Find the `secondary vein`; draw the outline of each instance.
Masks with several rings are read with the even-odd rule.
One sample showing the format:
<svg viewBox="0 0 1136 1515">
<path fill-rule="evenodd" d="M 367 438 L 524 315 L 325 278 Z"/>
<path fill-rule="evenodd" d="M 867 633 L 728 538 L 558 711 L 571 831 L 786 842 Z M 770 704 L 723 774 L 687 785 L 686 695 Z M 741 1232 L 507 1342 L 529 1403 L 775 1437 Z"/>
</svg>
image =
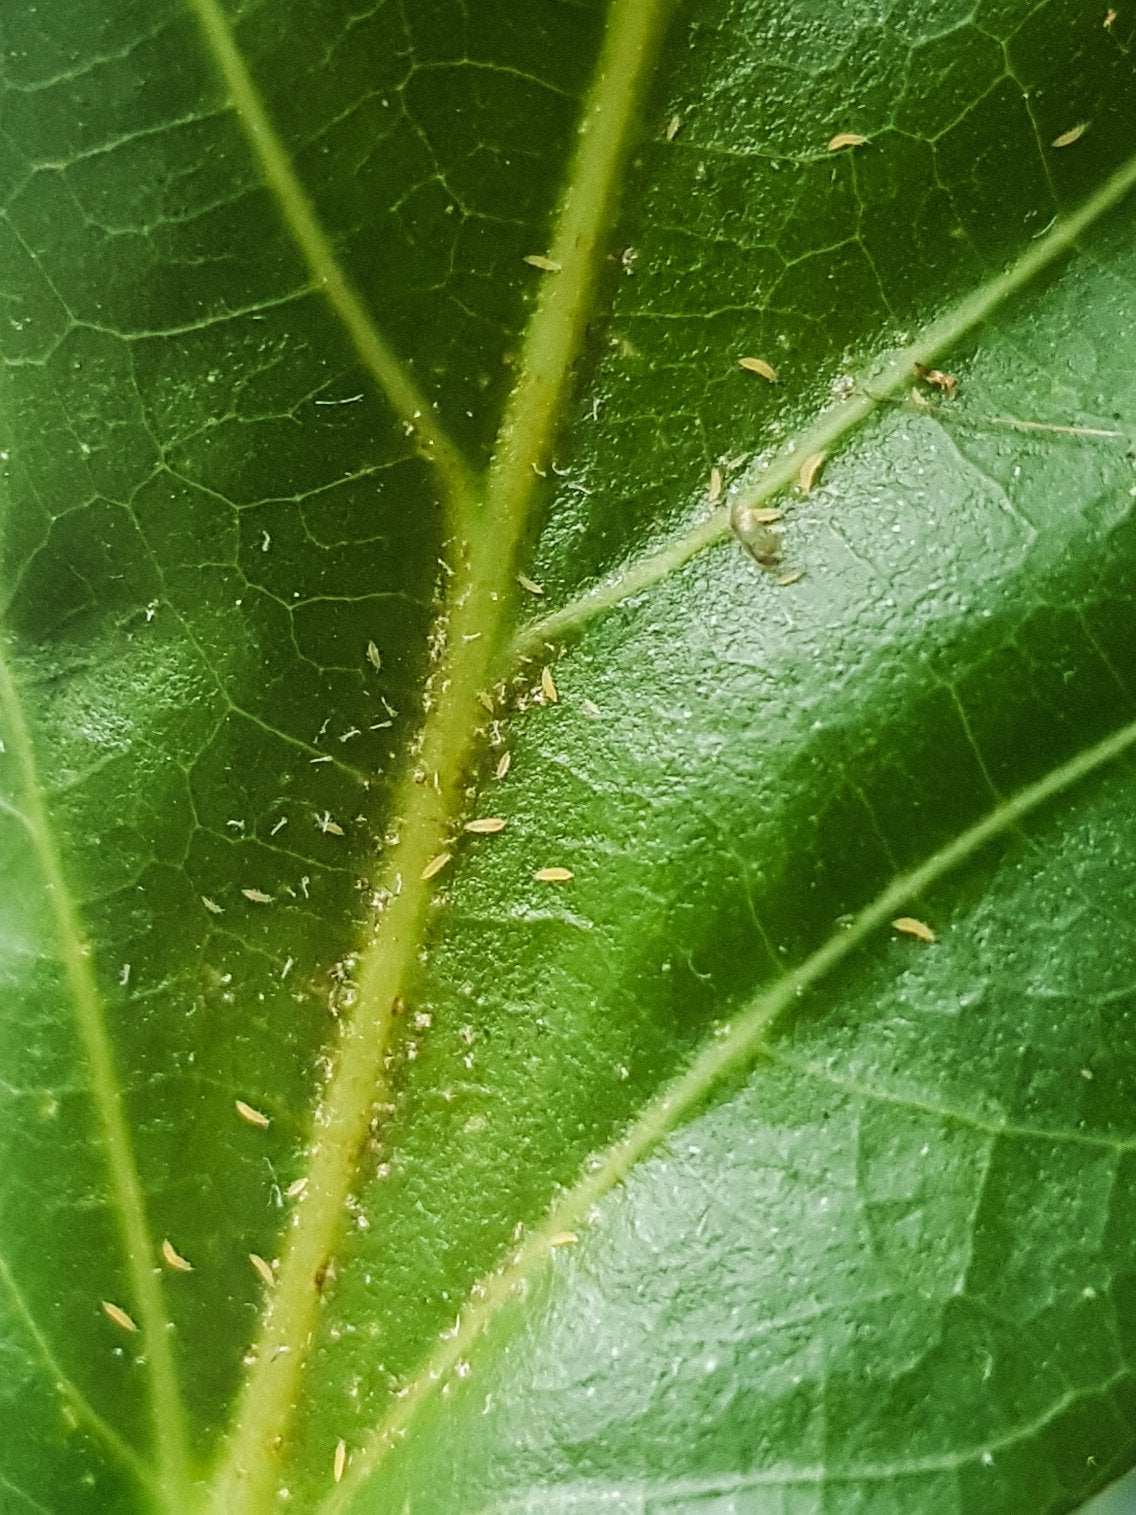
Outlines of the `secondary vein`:
<svg viewBox="0 0 1136 1515">
<path fill-rule="evenodd" d="M 553 1206 L 542 1223 L 531 1231 L 497 1272 L 482 1282 L 460 1317 L 456 1330 L 440 1343 L 366 1444 L 355 1453 L 346 1479 L 316 1510 L 316 1515 L 340 1515 L 432 1393 L 447 1380 L 500 1310 L 517 1295 L 525 1279 L 548 1259 L 558 1234 L 584 1228 L 592 1211 L 675 1128 L 704 1104 L 714 1091 L 765 1051 L 764 1041 L 777 1021 L 896 914 L 995 840 L 1011 832 L 1038 809 L 1136 747 L 1135 720 L 1070 759 L 989 812 L 915 868 L 897 877 L 862 910 L 847 927 L 834 933 L 801 964 L 764 991 L 736 1020 L 720 1027 L 712 1043 L 650 1103 L 626 1133 Z"/>
<path fill-rule="evenodd" d="M 533 657 L 546 645 L 578 632 L 597 616 L 654 586 L 701 552 L 730 536 L 732 511 L 764 504 L 794 482 L 802 466 L 815 453 L 829 453 L 884 403 L 911 384 L 918 366 L 929 366 L 986 320 L 991 314 L 1074 248 L 1083 233 L 1124 199 L 1136 185 L 1136 155 L 1115 171 L 1091 197 L 1025 251 L 1013 264 L 940 316 L 914 342 L 886 356 L 882 364 L 861 381 L 851 395 L 823 414 L 801 434 L 790 450 L 724 507 L 668 544 L 558 609 L 523 628 L 513 642 L 514 656 Z"/>
<path fill-rule="evenodd" d="M 395 1007 L 415 973 L 426 932 L 437 863 L 465 805 L 464 779 L 487 716 L 480 700 L 498 670 L 515 598 L 514 570 L 535 506 L 541 472 L 554 443 L 593 296 L 604 234 L 610 221 L 640 104 L 671 0 L 614 0 L 549 252 L 561 271 L 543 282 L 523 343 L 518 382 L 508 404 L 486 481 L 485 504 L 476 523 L 459 537 L 451 552 L 453 579 L 439 625 L 445 648 L 426 685 L 424 722 L 393 805 L 398 838 L 374 880 L 382 906 L 373 936 L 359 954 L 356 1007 L 342 1030 L 334 1071 L 315 1118 L 306 1189 L 296 1205 L 230 1433 L 213 1480 L 212 1505 L 215 1515 L 255 1515 L 274 1506 L 277 1473 L 317 1318 L 320 1284 L 332 1252 L 373 1114 L 386 1095 L 384 1068 Z M 212 0 L 194 0 L 199 9 L 213 9 Z"/>
<path fill-rule="evenodd" d="M 444 486 L 452 529 L 468 524 L 478 507 L 479 490 L 475 474 L 437 417 L 432 403 L 419 387 L 413 375 L 379 331 L 369 310 L 347 275 L 275 129 L 218 0 L 189 0 L 229 94 L 230 102 L 296 244 L 317 286 L 338 315 L 360 360 L 382 390 L 393 410 L 418 439 L 423 455 L 435 466 Z"/>
<path fill-rule="evenodd" d="M 156 1247 L 150 1230 L 141 1183 L 129 1133 L 89 945 L 85 937 L 56 846 L 31 739 L 5 648 L 0 644 L 0 708 L 22 793 L 22 818 L 38 862 L 54 924 L 59 951 L 89 1073 L 89 1081 L 126 1258 L 128 1276 L 144 1342 L 156 1460 L 160 1481 L 169 1509 L 184 1508 L 189 1463 L 185 1420 L 172 1352 L 172 1327 L 166 1312 L 156 1270 Z"/>
</svg>

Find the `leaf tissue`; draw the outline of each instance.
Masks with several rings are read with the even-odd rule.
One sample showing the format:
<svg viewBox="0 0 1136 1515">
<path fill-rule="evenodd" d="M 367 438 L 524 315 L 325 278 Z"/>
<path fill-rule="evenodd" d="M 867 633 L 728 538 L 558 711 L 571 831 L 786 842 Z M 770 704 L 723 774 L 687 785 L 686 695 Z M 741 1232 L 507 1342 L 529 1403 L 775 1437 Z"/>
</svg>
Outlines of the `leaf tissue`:
<svg viewBox="0 0 1136 1515">
<path fill-rule="evenodd" d="M 1060 1515 L 1136 1461 L 1136 13 L 1053 0 L 529 0 L 102 0 L 42 0 L 0 16 L 0 980 L 0 1511 L 73 1515 L 501 1515 L 529 1511 L 635 1515 Z"/>
</svg>

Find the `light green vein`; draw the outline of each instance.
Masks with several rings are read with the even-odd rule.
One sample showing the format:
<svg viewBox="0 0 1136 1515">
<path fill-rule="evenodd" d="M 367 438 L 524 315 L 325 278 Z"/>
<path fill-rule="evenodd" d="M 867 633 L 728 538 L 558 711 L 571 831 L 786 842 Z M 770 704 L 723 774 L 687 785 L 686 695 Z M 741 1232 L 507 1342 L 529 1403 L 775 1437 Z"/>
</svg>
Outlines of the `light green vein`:
<svg viewBox="0 0 1136 1515">
<path fill-rule="evenodd" d="M 1136 155 L 1120 168 L 1072 214 L 1061 220 L 1006 269 L 930 324 L 914 342 L 886 356 L 879 366 L 865 376 L 850 397 L 825 412 L 799 436 L 795 444 L 731 502 L 663 548 L 624 569 L 620 574 L 523 629 L 513 643 L 518 657 L 534 656 L 545 646 L 578 632 L 592 619 L 652 587 L 682 567 L 690 559 L 730 535 L 732 510 L 762 505 L 794 483 L 804 461 L 817 453 L 830 454 L 885 401 L 892 400 L 914 381 L 916 365 L 931 366 L 1027 285 L 1069 253 L 1085 231 L 1118 205 L 1136 186 Z"/>
<path fill-rule="evenodd" d="M 0 1280 L 9 1297 L 14 1312 L 32 1342 L 50 1377 L 54 1389 L 67 1406 L 77 1423 L 86 1426 L 128 1470 L 139 1483 L 152 1489 L 154 1484 L 153 1471 L 94 1408 L 80 1389 L 68 1376 L 56 1358 L 49 1343 L 34 1318 L 5 1258 L 0 1255 Z"/>
<path fill-rule="evenodd" d="M 477 478 L 437 417 L 434 408 L 411 373 L 379 331 L 368 308 L 347 275 L 275 129 L 218 0 L 189 0 L 229 94 L 230 101 L 284 220 L 316 284 L 341 321 L 359 359 L 381 389 L 392 409 L 417 438 L 423 455 L 435 466 L 444 486 L 451 525 L 456 528 L 472 519 L 480 494 Z"/>
<path fill-rule="evenodd" d="M 614 0 L 550 248 L 561 272 L 545 275 L 521 350 L 518 383 L 505 412 L 488 475 L 485 503 L 473 530 L 456 544 L 449 598 L 438 625 L 446 644 L 424 690 L 427 714 L 392 805 L 399 838 L 384 857 L 374 880 L 387 904 L 358 956 L 356 1009 L 342 1025 L 334 1071 L 315 1117 L 305 1191 L 296 1203 L 228 1436 L 219 1456 L 210 1496 L 213 1515 L 259 1515 L 276 1507 L 276 1491 L 306 1357 L 318 1324 L 319 1284 L 342 1228 L 348 1198 L 374 1110 L 386 1097 L 384 1070 L 394 1005 L 417 970 L 434 888 L 430 866 L 446 854 L 467 800 L 465 774 L 488 717 L 478 695 L 492 686 L 516 596 L 515 569 L 535 509 L 543 469 L 555 440 L 583 333 L 635 123 L 671 0 Z"/>
<path fill-rule="evenodd" d="M 23 819 L 38 862 L 55 927 L 57 943 L 88 1069 L 90 1087 L 110 1178 L 111 1192 L 124 1247 L 133 1301 L 143 1341 L 150 1394 L 154 1447 L 161 1485 L 170 1510 L 184 1509 L 189 1465 L 185 1423 L 172 1352 L 172 1327 L 165 1310 L 156 1267 L 156 1249 L 149 1227 L 143 1193 L 128 1128 L 92 960 L 55 843 L 30 736 L 5 648 L 0 644 L 0 710 L 22 793 Z"/>
<path fill-rule="evenodd" d="M 777 1021 L 896 915 L 995 840 L 1008 835 L 1032 813 L 1136 747 L 1135 720 L 1084 751 L 997 807 L 915 868 L 897 878 L 798 967 L 782 977 L 733 1022 L 724 1024 L 691 1065 L 650 1103 L 626 1133 L 554 1205 L 542 1223 L 529 1233 L 498 1271 L 480 1284 L 448 1339 L 441 1342 L 387 1416 L 353 1458 L 347 1478 L 320 1506 L 317 1515 L 338 1515 L 373 1473 L 392 1445 L 402 1438 L 423 1402 L 447 1379 L 501 1309 L 516 1296 L 525 1279 L 549 1257 L 557 1234 L 585 1228 L 590 1212 L 674 1129 L 697 1110 L 730 1077 L 747 1068 L 763 1050 L 763 1041 Z"/>
<path fill-rule="evenodd" d="M 859 1080 L 845 1077 L 786 1052 L 775 1044 L 759 1045 L 754 1054 L 770 1063 L 787 1069 L 803 1078 L 810 1079 L 869 1102 L 906 1110 L 951 1125 L 959 1126 L 993 1138 L 1083 1147 L 1101 1153 L 1123 1154 L 1136 1151 L 1136 1136 L 1124 1137 L 1060 1127 L 1045 1127 L 995 1119 L 902 1092 L 886 1090 Z"/>
</svg>

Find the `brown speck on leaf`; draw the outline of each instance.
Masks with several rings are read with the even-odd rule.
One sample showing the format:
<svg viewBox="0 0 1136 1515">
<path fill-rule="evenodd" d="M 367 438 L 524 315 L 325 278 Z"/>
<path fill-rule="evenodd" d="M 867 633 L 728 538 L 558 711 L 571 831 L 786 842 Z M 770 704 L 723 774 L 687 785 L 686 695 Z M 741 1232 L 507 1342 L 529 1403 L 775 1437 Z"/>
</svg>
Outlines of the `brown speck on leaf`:
<svg viewBox="0 0 1136 1515">
<path fill-rule="evenodd" d="M 708 502 L 713 505 L 717 503 L 721 496 L 723 484 L 721 469 L 715 465 L 710 471 L 708 494 Z"/>
<path fill-rule="evenodd" d="M 242 1120 L 249 1124 L 259 1128 L 266 1128 L 271 1124 L 270 1119 L 267 1115 L 240 1099 L 235 1099 L 235 1105 L 236 1111 Z"/>
<path fill-rule="evenodd" d="M 249 1252 L 248 1259 L 252 1266 L 266 1286 L 272 1286 L 275 1282 L 275 1275 L 271 1266 L 263 1257 L 258 1254 Z"/>
<path fill-rule="evenodd" d="M 119 1306 L 111 1302 L 105 1300 L 101 1302 L 101 1307 L 104 1313 L 116 1326 L 125 1331 L 132 1333 L 136 1332 L 138 1328 L 131 1316 Z"/>
<path fill-rule="evenodd" d="M 449 852 L 442 852 L 430 860 L 423 869 L 421 875 L 422 881 L 427 881 L 439 873 L 447 864 L 453 855 Z"/>
<path fill-rule="evenodd" d="M 336 1484 L 340 1484 L 347 1466 L 347 1448 L 346 1443 L 341 1437 L 336 1444 L 333 1460 L 333 1479 Z"/>
<path fill-rule="evenodd" d="M 544 590 L 542 586 L 537 582 L 523 574 L 517 574 L 517 581 L 521 587 L 529 593 L 535 596 L 543 596 Z"/>
<path fill-rule="evenodd" d="M 242 895 L 251 902 L 261 904 L 271 903 L 274 900 L 272 896 L 256 888 L 245 888 L 241 890 Z"/>
<path fill-rule="evenodd" d="M 537 870 L 533 876 L 535 881 L 552 883 L 565 882 L 574 878 L 573 871 L 564 867 L 556 866 L 549 866 Z"/>
<path fill-rule="evenodd" d="M 1052 146 L 1059 149 L 1072 145 L 1083 136 L 1087 129 L 1087 123 L 1082 122 L 1062 133 L 1052 141 Z"/>
<path fill-rule="evenodd" d="M 814 486 L 826 459 L 826 454 L 822 451 L 810 455 L 804 459 L 798 471 L 797 478 L 798 485 L 804 494 L 808 495 Z"/>
<path fill-rule="evenodd" d="M 781 540 L 769 527 L 770 521 L 780 519 L 780 512 L 750 507 L 743 507 L 734 511 L 730 522 L 735 534 L 761 567 L 771 570 L 777 567 L 781 560 Z"/>
<path fill-rule="evenodd" d="M 187 1272 L 193 1271 L 192 1264 L 183 1256 L 177 1250 L 168 1238 L 161 1243 L 161 1254 L 166 1265 L 174 1271 Z"/>
<path fill-rule="evenodd" d="M 512 759 L 512 755 L 510 751 L 506 751 L 499 758 L 494 771 L 496 779 L 500 780 L 505 778 L 510 768 Z"/>
<path fill-rule="evenodd" d="M 744 370 L 758 375 L 770 383 L 779 383 L 779 376 L 777 370 L 765 360 L 757 357 L 744 357 L 738 360 L 738 366 Z"/>
<path fill-rule="evenodd" d="M 538 254 L 524 255 L 523 261 L 536 269 L 549 273 L 558 273 L 562 270 L 560 263 L 544 255 Z"/>
<path fill-rule="evenodd" d="M 915 363 L 914 369 L 918 377 L 926 384 L 947 395 L 953 394 L 957 388 L 958 382 L 954 376 L 936 368 L 929 368 L 920 363 Z"/>
<path fill-rule="evenodd" d="M 833 152 L 860 147 L 867 144 L 869 139 L 864 135 L 853 132 L 841 132 L 833 136 L 827 143 L 827 151 Z"/>
<path fill-rule="evenodd" d="M 932 943 L 936 941 L 936 934 L 928 924 L 917 918 L 905 916 L 894 919 L 892 924 L 895 929 L 902 934 L 908 935 L 926 943 Z"/>
<path fill-rule="evenodd" d="M 547 665 L 542 668 L 540 679 L 541 689 L 545 699 L 549 703 L 557 703 L 559 698 L 558 692 L 551 668 Z"/>
</svg>

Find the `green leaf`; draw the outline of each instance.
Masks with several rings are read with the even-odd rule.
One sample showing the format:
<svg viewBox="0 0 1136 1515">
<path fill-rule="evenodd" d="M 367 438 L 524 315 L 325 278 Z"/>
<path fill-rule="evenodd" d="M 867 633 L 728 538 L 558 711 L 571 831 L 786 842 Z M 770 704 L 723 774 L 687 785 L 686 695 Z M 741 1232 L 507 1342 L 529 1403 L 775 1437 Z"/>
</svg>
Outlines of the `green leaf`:
<svg viewBox="0 0 1136 1515">
<path fill-rule="evenodd" d="M 41 3 L 2 18 L 0 445 L 5 612 L 0 678 L 0 1131 L 0 1509 L 57 1515 L 709 1510 L 1010 1515 L 1069 1511 L 1136 1459 L 1136 846 L 1136 311 L 1134 18 L 1046 0 L 892 8 L 712 0 L 381 5 Z"/>
</svg>

